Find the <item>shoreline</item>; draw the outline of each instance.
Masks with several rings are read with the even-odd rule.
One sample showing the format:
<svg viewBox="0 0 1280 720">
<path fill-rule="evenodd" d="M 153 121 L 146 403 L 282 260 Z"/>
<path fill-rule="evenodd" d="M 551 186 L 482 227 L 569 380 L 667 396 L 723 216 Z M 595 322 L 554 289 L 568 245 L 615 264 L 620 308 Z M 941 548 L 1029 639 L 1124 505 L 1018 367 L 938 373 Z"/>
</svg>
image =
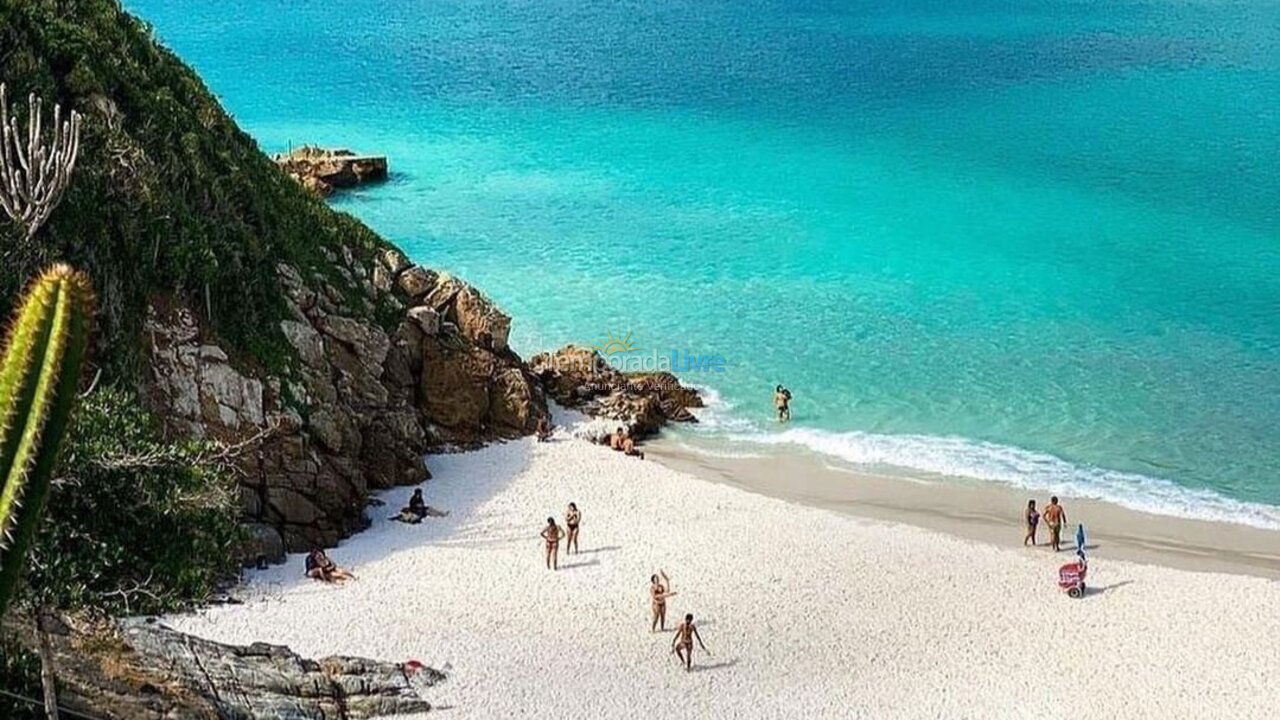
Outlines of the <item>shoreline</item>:
<svg viewBox="0 0 1280 720">
<path fill-rule="evenodd" d="M 1035 498 L 1041 510 L 1052 493 L 1009 487 L 997 483 L 916 472 L 877 471 L 797 449 L 763 447 L 752 457 L 736 458 L 703 452 L 683 440 L 664 434 L 646 443 L 646 456 L 674 470 L 769 497 L 861 518 L 909 525 L 1007 549 L 1021 547 L 1023 531 L 1022 512 L 1028 499 Z M 1074 548 L 1075 523 L 1084 522 L 1089 559 L 1114 559 L 1191 571 L 1239 574 L 1280 580 L 1280 531 L 1227 522 L 1191 519 L 1134 510 L 1114 503 L 1058 493 L 1070 521 L 1063 530 L 1061 562 L 1069 562 Z M 1042 520 L 1037 537 L 1040 550 L 1048 550 L 1049 531 Z"/>
<path fill-rule="evenodd" d="M 429 503 L 451 513 L 410 527 L 386 518 L 412 494 L 413 485 L 378 492 L 386 512 L 372 512 L 372 525 L 329 552 L 336 563 L 354 569 L 355 581 L 329 586 L 303 578 L 303 554 L 290 555 L 283 565 L 250 572 L 231 603 L 163 619 L 180 631 L 223 642 L 282 644 L 304 656 L 352 655 L 399 663 L 412 659 L 447 672 L 447 680 L 423 692 L 423 697 L 452 716 L 480 718 L 570 714 L 589 707 L 596 718 L 634 718 L 639 707 L 658 717 L 847 718 L 1025 717 L 1027 708 L 1071 702 L 1075 714 L 1153 719 L 1201 714 L 1207 696 L 1224 717 L 1261 717 L 1268 709 L 1266 689 L 1280 682 L 1280 667 L 1268 661 L 1280 637 L 1280 584 L 1255 576 L 1199 573 L 1110 559 L 1090 565 L 1088 591 L 1072 600 L 1056 586 L 1058 557 L 793 503 L 634 458 L 573 438 L 571 427 L 562 427 L 550 443 L 525 439 L 433 459 L 435 478 L 422 485 Z M 581 555 L 561 555 L 559 572 L 544 568 L 540 530 L 549 514 L 561 518 L 569 500 L 583 510 Z M 692 612 L 712 653 L 696 652 L 693 673 L 678 667 L 670 653 L 674 620 Z M 673 590 L 666 632 L 649 632 L 648 577 L 660 568 L 670 575 Z"/>
</svg>

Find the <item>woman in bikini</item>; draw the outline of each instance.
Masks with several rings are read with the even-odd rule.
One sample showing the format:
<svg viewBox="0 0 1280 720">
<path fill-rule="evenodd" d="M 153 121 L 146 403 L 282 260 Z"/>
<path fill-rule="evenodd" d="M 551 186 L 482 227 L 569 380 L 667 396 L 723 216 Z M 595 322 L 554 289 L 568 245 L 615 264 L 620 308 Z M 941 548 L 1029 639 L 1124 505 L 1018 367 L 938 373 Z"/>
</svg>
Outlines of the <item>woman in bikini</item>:
<svg viewBox="0 0 1280 720">
<path fill-rule="evenodd" d="M 670 590 L 670 581 L 663 571 L 659 569 L 658 574 L 652 575 L 650 589 L 652 617 L 651 632 L 655 632 L 659 630 L 665 631 L 666 599 L 677 594 Z"/>
<path fill-rule="evenodd" d="M 579 526 L 581 519 L 581 513 L 574 502 L 570 502 L 565 516 L 567 533 L 566 540 L 566 554 L 578 552 L 578 540 Z"/>
<path fill-rule="evenodd" d="M 684 621 L 677 628 L 673 639 L 672 648 L 676 655 L 686 665 L 686 671 L 691 670 L 693 644 L 694 638 L 702 648 L 704 652 L 708 652 L 693 622 L 693 614 L 686 614 Z"/>
<path fill-rule="evenodd" d="M 558 570 L 558 544 L 564 534 L 562 530 L 556 523 L 552 516 L 547 519 L 547 525 L 541 533 L 541 537 L 545 540 L 545 553 L 546 565 L 548 569 Z"/>
<path fill-rule="evenodd" d="M 1028 545 L 1037 546 L 1036 535 L 1037 529 L 1040 516 L 1036 508 L 1036 501 L 1033 499 L 1029 500 L 1025 515 L 1026 534 L 1024 538 L 1024 546 Z"/>
</svg>

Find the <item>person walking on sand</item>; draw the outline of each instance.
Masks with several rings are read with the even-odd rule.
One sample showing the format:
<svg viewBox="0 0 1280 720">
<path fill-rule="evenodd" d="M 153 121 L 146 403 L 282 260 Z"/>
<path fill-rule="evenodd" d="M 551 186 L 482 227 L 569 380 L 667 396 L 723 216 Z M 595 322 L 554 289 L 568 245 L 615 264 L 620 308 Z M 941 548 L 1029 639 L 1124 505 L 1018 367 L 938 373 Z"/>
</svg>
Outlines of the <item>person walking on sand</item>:
<svg viewBox="0 0 1280 720">
<path fill-rule="evenodd" d="M 789 406 L 792 396 L 791 392 L 781 384 L 776 386 L 774 396 L 774 402 L 777 413 L 777 418 L 779 422 L 788 422 L 791 418 L 791 412 Z"/>
<path fill-rule="evenodd" d="M 546 565 L 548 569 L 558 570 L 558 545 L 564 534 L 562 530 L 556 523 L 554 517 L 548 517 L 546 526 L 541 533 L 541 537 L 545 540 L 545 555 Z"/>
<path fill-rule="evenodd" d="M 1033 547 L 1037 545 L 1036 536 L 1040 515 L 1036 508 L 1036 501 L 1034 499 L 1029 500 L 1025 515 L 1026 534 L 1024 538 L 1024 546 L 1029 544 Z"/>
<path fill-rule="evenodd" d="M 1051 496 L 1049 505 L 1044 509 L 1043 517 L 1049 529 L 1051 536 L 1050 544 L 1055 552 L 1060 551 L 1061 531 L 1062 527 L 1067 521 L 1067 517 L 1064 509 L 1059 503 L 1059 498 L 1056 496 Z"/>
<path fill-rule="evenodd" d="M 686 671 L 691 671 L 693 643 L 695 637 L 704 651 L 709 653 L 693 623 L 693 614 L 686 614 L 684 621 L 677 628 L 673 638 L 672 649 L 680 660 L 684 662 Z"/>
<path fill-rule="evenodd" d="M 570 502 L 565 516 L 567 533 L 566 540 L 566 554 L 574 553 L 578 553 L 578 537 L 581 514 L 575 503 Z"/>
<path fill-rule="evenodd" d="M 651 623 L 651 632 L 665 631 L 666 600 L 677 593 L 670 590 L 670 580 L 660 568 L 657 574 L 651 576 L 651 582 L 650 589 L 652 622 Z"/>
</svg>

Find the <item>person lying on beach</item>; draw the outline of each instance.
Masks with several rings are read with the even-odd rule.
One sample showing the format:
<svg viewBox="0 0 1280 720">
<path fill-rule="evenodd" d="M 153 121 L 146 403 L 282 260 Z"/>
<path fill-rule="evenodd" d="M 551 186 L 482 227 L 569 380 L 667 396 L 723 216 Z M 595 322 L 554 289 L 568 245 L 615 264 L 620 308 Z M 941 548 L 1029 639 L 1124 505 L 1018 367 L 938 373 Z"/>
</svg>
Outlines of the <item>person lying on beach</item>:
<svg viewBox="0 0 1280 720">
<path fill-rule="evenodd" d="M 317 547 L 313 547 L 305 561 L 305 572 L 307 576 L 328 583 L 341 582 L 351 579 L 355 576 L 348 571 L 336 565 L 327 555 L 324 551 Z"/>
<path fill-rule="evenodd" d="M 686 614 L 684 621 L 677 628 L 673 640 L 672 647 L 678 658 L 685 663 L 686 671 L 691 670 L 693 643 L 695 637 L 704 651 L 709 653 L 693 623 L 693 614 Z"/>
<path fill-rule="evenodd" d="M 416 489 L 410 499 L 408 506 L 401 509 L 397 515 L 391 517 L 391 519 L 410 524 L 417 524 L 427 517 L 444 517 L 448 515 L 448 511 L 442 511 L 425 504 L 421 489 Z"/>
<path fill-rule="evenodd" d="M 552 432 L 552 428 L 550 422 L 546 417 L 542 417 L 538 421 L 535 429 L 537 441 L 542 442 L 546 442 L 551 438 Z"/>
<path fill-rule="evenodd" d="M 622 444 L 622 451 L 625 455 L 644 459 L 644 453 L 637 448 L 633 439 L 628 434 L 624 436 Z"/>
<path fill-rule="evenodd" d="M 665 631 L 666 600 L 677 593 L 670 590 L 670 580 L 660 568 L 657 574 L 651 576 L 650 590 L 652 619 L 650 632 Z"/>
<path fill-rule="evenodd" d="M 1036 502 L 1032 498 L 1028 503 L 1025 513 L 1025 519 L 1026 533 L 1024 539 L 1024 546 L 1028 545 L 1037 546 L 1036 536 L 1038 524 L 1040 516 L 1036 508 Z"/>
<path fill-rule="evenodd" d="M 566 540 L 566 554 L 574 553 L 578 552 L 578 537 L 581 514 L 575 503 L 570 502 L 565 516 L 567 533 Z"/>
<path fill-rule="evenodd" d="M 789 403 L 792 398 L 791 392 L 781 384 L 776 386 L 774 396 L 774 402 L 777 412 L 777 418 L 779 422 L 786 422 L 790 420 L 791 416 L 791 412 L 789 408 Z"/>
<path fill-rule="evenodd" d="M 553 517 L 548 517 L 546 526 L 541 533 L 541 537 L 545 540 L 545 553 L 546 565 L 548 569 L 558 570 L 558 545 L 564 534 L 562 530 L 556 523 Z"/>
<path fill-rule="evenodd" d="M 1060 550 L 1061 531 L 1062 527 L 1066 522 L 1067 518 L 1064 508 L 1059 504 L 1059 500 L 1057 496 L 1052 496 L 1049 505 L 1043 510 L 1043 517 L 1050 530 L 1051 538 L 1050 542 L 1053 549 L 1056 552 Z"/>
</svg>

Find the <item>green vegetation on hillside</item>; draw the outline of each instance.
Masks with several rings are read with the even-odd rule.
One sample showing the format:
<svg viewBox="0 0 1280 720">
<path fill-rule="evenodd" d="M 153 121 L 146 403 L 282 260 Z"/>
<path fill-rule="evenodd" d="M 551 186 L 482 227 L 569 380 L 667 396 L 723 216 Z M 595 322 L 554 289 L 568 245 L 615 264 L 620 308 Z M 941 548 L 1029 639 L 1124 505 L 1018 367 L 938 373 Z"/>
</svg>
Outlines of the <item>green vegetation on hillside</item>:
<svg viewBox="0 0 1280 720">
<path fill-rule="evenodd" d="M 79 157 L 67 194 L 32 243 L 24 239 L 22 229 L 0 216 L 0 315 L 8 315 L 27 279 L 55 260 L 88 272 L 100 299 L 89 363 L 97 384 L 76 410 L 18 599 L 24 611 L 39 604 L 114 614 L 159 613 L 203 601 L 236 571 L 239 507 L 235 478 L 214 447 L 183 438 L 165 437 L 159 419 L 143 408 L 137 389 L 146 374 L 144 324 L 149 300 L 180 300 L 203 316 L 203 325 L 241 366 L 288 374 L 293 358 L 278 326 L 286 311 L 275 267 L 288 261 L 308 276 L 318 274 L 348 298 L 357 292 L 326 257 L 342 256 L 339 243 L 366 259 L 386 243 L 355 219 L 335 212 L 283 174 L 229 118 L 193 71 L 154 41 L 148 26 L 124 12 L 116 0 L 0 0 L 0 76 L 23 123 L 28 92 L 85 115 Z M 0 685 L 34 695 L 38 684 L 31 656 L 0 632 Z M 33 708 L 0 698 L 0 717 L 34 717 Z M 374 318 L 389 321 L 387 307 Z"/>
<path fill-rule="evenodd" d="M 0 279 L 0 310 L 7 310 L 27 277 L 52 260 L 63 260 L 90 273 L 102 301 L 97 359 L 110 379 L 133 379 L 139 368 L 139 339 L 147 299 L 171 292 L 204 313 L 219 336 L 242 359 L 280 370 L 288 355 L 277 325 L 284 312 L 274 269 L 281 260 L 329 274 L 320 249 L 342 241 L 359 252 L 372 252 L 383 241 L 354 218 L 334 212 L 286 177 L 229 118 L 195 73 L 155 42 L 146 25 L 123 11 L 115 0 L 0 0 L 0 77 L 21 113 L 29 91 L 85 114 L 80 160 L 66 197 L 32 247 L 25 247 L 18 227 L 0 222 L 0 250 L 6 261 Z"/>
</svg>

